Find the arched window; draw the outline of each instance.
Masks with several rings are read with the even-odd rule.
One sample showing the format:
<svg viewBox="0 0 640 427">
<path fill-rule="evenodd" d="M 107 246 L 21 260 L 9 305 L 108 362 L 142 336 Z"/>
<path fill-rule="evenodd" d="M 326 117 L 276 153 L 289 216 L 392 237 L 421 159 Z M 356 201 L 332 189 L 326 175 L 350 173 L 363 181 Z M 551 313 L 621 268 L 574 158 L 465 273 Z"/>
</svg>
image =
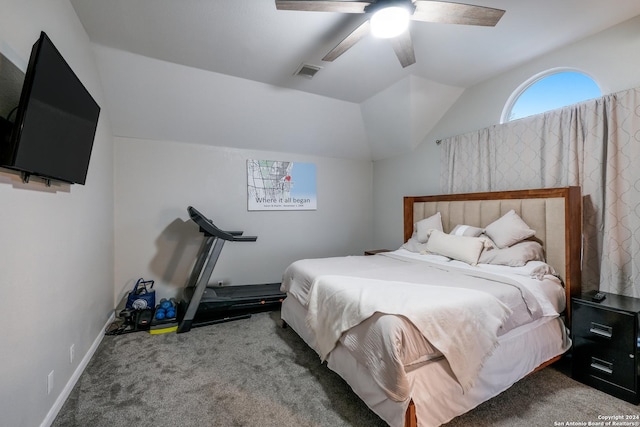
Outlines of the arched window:
<svg viewBox="0 0 640 427">
<path fill-rule="evenodd" d="M 537 75 L 525 82 L 511 95 L 504 108 L 501 119 L 501 123 L 510 121 L 570 105 L 586 100 L 602 96 L 600 88 L 592 78 L 580 71 L 564 69 L 553 69 Z"/>
</svg>

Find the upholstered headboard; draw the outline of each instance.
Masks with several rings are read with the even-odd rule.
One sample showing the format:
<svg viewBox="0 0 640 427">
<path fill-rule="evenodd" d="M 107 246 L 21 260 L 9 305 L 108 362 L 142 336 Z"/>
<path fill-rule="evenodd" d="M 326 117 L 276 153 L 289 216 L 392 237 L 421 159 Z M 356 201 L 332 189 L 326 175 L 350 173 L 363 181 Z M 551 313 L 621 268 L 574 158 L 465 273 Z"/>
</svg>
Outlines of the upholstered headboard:
<svg viewBox="0 0 640 427">
<path fill-rule="evenodd" d="M 543 245 L 548 263 L 553 267 L 565 283 L 567 299 L 567 314 L 570 313 L 570 297 L 579 295 L 581 290 L 581 228 L 582 220 L 580 187 L 566 187 L 562 188 L 457 194 L 430 196 L 408 196 L 404 198 L 404 242 L 412 236 L 415 223 L 440 211 L 444 231 L 448 232 L 458 224 L 485 227 L 512 209 L 536 232 L 535 239 Z"/>
</svg>

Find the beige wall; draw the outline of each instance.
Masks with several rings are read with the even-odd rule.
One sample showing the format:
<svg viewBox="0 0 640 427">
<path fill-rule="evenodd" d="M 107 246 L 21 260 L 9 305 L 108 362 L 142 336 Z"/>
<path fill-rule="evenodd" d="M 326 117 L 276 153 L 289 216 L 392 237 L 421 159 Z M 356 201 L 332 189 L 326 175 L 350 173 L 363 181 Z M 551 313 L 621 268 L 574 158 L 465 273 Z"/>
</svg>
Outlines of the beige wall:
<svg viewBox="0 0 640 427">
<path fill-rule="evenodd" d="M 0 424 L 15 427 L 46 424 L 50 413 L 62 404 L 73 378 L 81 372 L 113 309 L 113 141 L 107 112 L 102 110 L 86 184 L 47 187 L 35 178 L 23 185 L 18 175 L 5 169 L 0 171 L 0 287 L 2 294 L 2 326 L 0 330 Z M 103 96 L 90 42 L 68 0 L 0 0 L 0 49 L 22 68 L 26 67 L 32 46 L 42 30 L 46 31 L 86 87 L 101 105 Z M 53 371 L 52 393 L 47 391 L 47 377 Z M 70 346 L 74 348 L 74 361 L 70 361 Z"/>
<path fill-rule="evenodd" d="M 117 137 L 116 141 L 115 172 L 115 263 L 116 295 L 120 296 L 141 277 L 157 280 L 158 297 L 174 296 L 185 283 L 203 238 L 187 215 L 187 206 L 193 206 L 223 229 L 244 231 L 245 235 L 259 236 L 257 242 L 226 242 L 211 278 L 211 284 L 220 280 L 233 285 L 280 282 L 284 270 L 289 263 L 299 258 L 360 254 L 371 246 L 372 162 L 364 160 L 352 160 L 207 146 L 182 142 L 153 141 Z M 316 164 L 317 178 L 317 211 L 247 211 L 247 159 L 296 161 Z"/>
</svg>

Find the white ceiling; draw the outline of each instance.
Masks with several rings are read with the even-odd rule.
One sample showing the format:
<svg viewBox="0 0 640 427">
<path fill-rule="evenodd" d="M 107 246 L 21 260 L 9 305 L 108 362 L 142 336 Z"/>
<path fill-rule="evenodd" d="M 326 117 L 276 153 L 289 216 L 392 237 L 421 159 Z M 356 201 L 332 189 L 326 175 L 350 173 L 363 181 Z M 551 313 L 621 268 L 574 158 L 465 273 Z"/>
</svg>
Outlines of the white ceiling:
<svg viewBox="0 0 640 427">
<path fill-rule="evenodd" d="M 93 43 L 113 134 L 120 137 L 160 141 L 174 141 L 244 149 L 343 158 L 374 160 L 410 153 L 422 142 L 465 89 L 535 58 L 640 15 L 640 0 L 463 0 L 468 3 L 507 10 L 496 27 L 480 27 L 412 21 L 410 29 L 417 63 L 402 69 L 389 41 L 367 36 L 331 63 L 320 60 L 368 16 L 364 15 L 276 10 L 275 0 L 70 0 Z M 312 79 L 293 75 L 302 63 L 323 67 Z"/>
<path fill-rule="evenodd" d="M 640 0 L 519 0 L 464 0 L 468 3 L 507 10 L 496 27 L 481 27 L 413 22 L 410 29 L 417 62 L 403 70 L 388 41 L 366 37 L 333 62 L 324 62 L 320 59 L 367 16 L 322 12 L 278 11 L 273 0 L 70 0 L 92 42 L 144 56 L 282 87 L 292 88 L 342 100 L 359 103 L 411 74 L 438 83 L 460 87 L 468 87 L 542 54 L 590 35 L 640 14 Z M 313 79 L 292 75 L 302 62 L 323 67 Z"/>
</svg>

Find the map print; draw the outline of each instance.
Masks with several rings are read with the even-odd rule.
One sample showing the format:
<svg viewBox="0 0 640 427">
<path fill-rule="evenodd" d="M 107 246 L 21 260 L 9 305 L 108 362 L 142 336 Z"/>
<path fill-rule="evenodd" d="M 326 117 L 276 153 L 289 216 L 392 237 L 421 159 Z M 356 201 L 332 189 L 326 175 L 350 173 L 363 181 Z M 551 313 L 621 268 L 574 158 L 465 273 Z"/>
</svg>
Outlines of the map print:
<svg viewBox="0 0 640 427">
<path fill-rule="evenodd" d="M 248 159 L 247 167 L 248 211 L 261 210 L 315 210 L 317 206 L 316 185 L 316 173 L 315 164 L 298 162 L 263 160 L 256 160 Z"/>
</svg>

